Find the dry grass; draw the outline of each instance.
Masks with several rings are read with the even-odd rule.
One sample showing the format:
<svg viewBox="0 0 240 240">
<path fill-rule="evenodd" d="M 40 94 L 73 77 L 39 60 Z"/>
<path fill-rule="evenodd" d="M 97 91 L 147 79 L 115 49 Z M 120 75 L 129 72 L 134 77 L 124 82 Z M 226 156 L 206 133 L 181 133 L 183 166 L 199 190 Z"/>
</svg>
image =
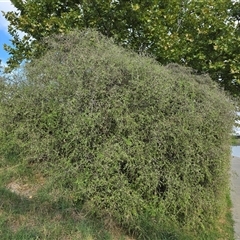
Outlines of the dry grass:
<svg viewBox="0 0 240 240">
<path fill-rule="evenodd" d="M 114 223 L 106 222 L 101 223 L 97 218 L 95 223 L 93 219 L 88 219 L 85 213 L 84 213 L 65 202 L 61 202 L 61 194 L 60 190 L 46 187 L 49 183 L 47 179 L 37 172 L 31 173 L 18 172 L 18 167 L 9 167 L 4 170 L 0 168 L 0 188 L 2 196 L 0 206 L 0 230 L 1 240 L 16 239 L 16 240 L 31 239 L 40 239 L 89 240 L 105 239 L 114 240 L 134 240 L 134 239 L 123 234 L 123 232 L 120 228 L 116 227 Z M 1 179 L 5 179 L 3 174 L 7 174 L 11 177 L 7 177 L 5 181 L 1 181 Z"/>
</svg>

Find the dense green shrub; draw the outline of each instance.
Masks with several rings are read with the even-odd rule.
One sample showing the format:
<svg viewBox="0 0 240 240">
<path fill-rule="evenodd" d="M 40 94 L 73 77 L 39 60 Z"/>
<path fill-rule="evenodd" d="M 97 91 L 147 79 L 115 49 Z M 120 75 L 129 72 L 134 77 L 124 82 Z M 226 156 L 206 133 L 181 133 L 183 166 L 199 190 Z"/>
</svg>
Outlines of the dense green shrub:
<svg viewBox="0 0 240 240">
<path fill-rule="evenodd" d="M 218 215 L 225 200 L 225 194 L 228 187 L 228 176 L 230 153 L 230 134 L 233 122 L 233 109 L 230 101 L 207 76 L 198 76 L 191 74 L 191 70 L 172 64 L 166 67 L 160 65 L 153 59 L 146 56 L 141 56 L 114 45 L 112 41 L 93 31 L 87 30 L 83 32 L 72 32 L 67 35 L 53 36 L 49 41 L 49 50 L 45 56 L 26 65 L 25 69 L 17 75 L 15 82 L 9 90 L 8 99 L 3 102 L 5 113 L 1 113 L 3 117 L 1 129 L 2 136 L 14 136 L 14 142 L 20 151 L 19 159 L 27 163 L 38 163 L 56 182 L 56 187 L 62 187 L 64 193 L 68 194 L 75 202 L 81 202 L 86 209 L 114 219 L 118 223 L 139 234 L 142 224 L 150 224 L 149 232 L 153 232 L 154 227 L 165 226 L 169 223 L 173 226 L 190 231 L 211 226 L 211 222 Z"/>
</svg>

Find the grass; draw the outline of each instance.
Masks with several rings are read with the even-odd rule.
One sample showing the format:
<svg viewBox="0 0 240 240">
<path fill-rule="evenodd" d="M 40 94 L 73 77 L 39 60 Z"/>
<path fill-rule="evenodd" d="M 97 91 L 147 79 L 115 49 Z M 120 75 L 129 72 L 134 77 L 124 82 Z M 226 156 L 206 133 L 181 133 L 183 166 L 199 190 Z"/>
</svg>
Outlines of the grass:
<svg viewBox="0 0 240 240">
<path fill-rule="evenodd" d="M 62 198 L 61 194 L 52 188 L 50 182 L 38 173 L 36 169 L 32 168 L 26 168 L 21 165 L 13 165 L 7 166 L 2 163 L 0 170 L 0 194 L 1 198 L 0 205 L 0 240 L 8 240 L 53 239 L 82 239 L 91 240 L 95 239 L 104 240 L 113 240 L 115 239 L 130 240 L 131 238 L 123 234 L 122 231 L 112 224 L 107 226 L 106 222 L 102 222 L 101 219 L 94 219 L 93 216 L 86 216 L 81 210 L 75 208 L 68 199 Z"/>
<path fill-rule="evenodd" d="M 240 144 L 240 137 L 232 137 L 232 145 L 235 146 L 239 146 Z"/>
<path fill-rule="evenodd" d="M 207 230 L 209 231 L 204 231 L 199 237 L 199 239 L 204 240 L 215 240 L 213 239 L 220 240 L 234 240 L 234 227 L 233 229 L 234 222 L 232 216 L 231 210 L 232 204 L 230 196 L 230 191 L 226 197 L 226 206 L 223 210 L 222 214 L 220 218 L 216 220 L 216 223 L 215 228 L 211 229 Z"/>
<path fill-rule="evenodd" d="M 81 207 L 76 208 L 68 198 L 62 196 L 59 190 L 53 188 L 50 180 L 42 176 L 34 166 L 24 166 L 13 161 L 8 161 L 8 164 L 1 159 L 0 176 L 0 240 L 17 240 L 56 239 L 73 240 L 77 239 L 90 240 L 131 240 L 138 239 L 128 235 L 110 220 L 96 218 L 91 215 L 85 213 Z M 198 239 L 206 240 L 223 239 L 233 240 L 233 222 L 231 214 L 231 201 L 229 195 L 226 199 L 227 203 L 226 211 L 222 215 L 221 219 L 217 220 L 216 228 L 207 230 L 200 234 Z M 144 230 L 148 232 L 148 236 L 144 235 L 139 239 L 163 240 L 196 239 L 196 237 L 180 237 L 174 234 L 170 234 L 168 231 L 155 233 L 151 231 L 151 224 L 147 223 Z"/>
</svg>

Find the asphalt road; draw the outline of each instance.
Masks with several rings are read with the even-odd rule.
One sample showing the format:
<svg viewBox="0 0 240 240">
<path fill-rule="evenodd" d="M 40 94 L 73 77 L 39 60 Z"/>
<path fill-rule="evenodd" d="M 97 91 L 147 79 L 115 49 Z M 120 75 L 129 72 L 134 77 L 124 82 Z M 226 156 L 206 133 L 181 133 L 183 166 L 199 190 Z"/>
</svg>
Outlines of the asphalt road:
<svg viewBox="0 0 240 240">
<path fill-rule="evenodd" d="M 235 222 L 234 226 L 235 234 L 235 238 L 236 240 L 240 240 L 240 158 L 238 157 L 233 156 L 232 158 L 231 165 L 231 197 L 233 205 L 232 211 L 233 217 L 234 222 Z"/>
</svg>

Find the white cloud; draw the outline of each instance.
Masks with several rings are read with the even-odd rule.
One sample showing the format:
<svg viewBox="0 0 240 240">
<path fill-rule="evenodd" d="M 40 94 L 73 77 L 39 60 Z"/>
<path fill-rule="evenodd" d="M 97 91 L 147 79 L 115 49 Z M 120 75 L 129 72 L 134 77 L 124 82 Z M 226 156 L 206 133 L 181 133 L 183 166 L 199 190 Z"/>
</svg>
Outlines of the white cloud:
<svg viewBox="0 0 240 240">
<path fill-rule="evenodd" d="M 6 32 L 8 32 L 8 24 L 9 24 L 8 22 L 3 16 L 1 11 L 7 12 L 10 11 L 16 11 L 16 9 L 12 4 L 10 1 L 6 1 L 0 0 L 0 30 Z"/>
<path fill-rule="evenodd" d="M 18 11 L 12 4 L 10 1 L 10 0 L 8 1 L 0 0 L 0 31 L 2 31 L 6 33 L 8 33 L 8 28 L 9 22 L 6 20 L 1 11 L 5 12 L 14 11 Z M 25 32 L 17 31 L 21 39 L 25 34 L 23 33 Z"/>
</svg>

